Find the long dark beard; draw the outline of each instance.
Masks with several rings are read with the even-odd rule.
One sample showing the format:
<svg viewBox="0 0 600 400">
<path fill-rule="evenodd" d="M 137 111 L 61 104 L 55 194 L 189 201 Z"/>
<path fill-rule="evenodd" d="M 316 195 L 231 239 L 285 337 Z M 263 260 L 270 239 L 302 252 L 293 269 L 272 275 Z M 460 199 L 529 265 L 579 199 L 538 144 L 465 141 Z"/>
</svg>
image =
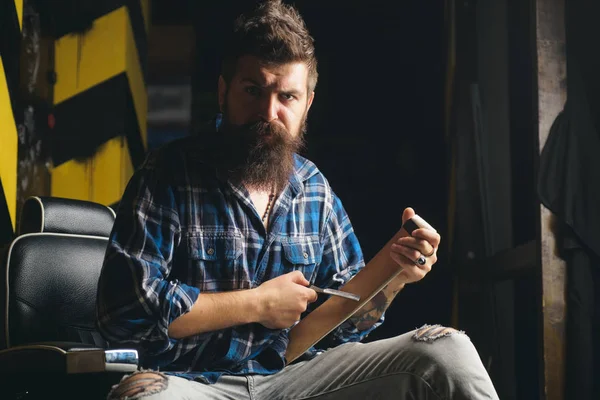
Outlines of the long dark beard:
<svg viewBox="0 0 600 400">
<path fill-rule="evenodd" d="M 232 182 L 242 183 L 255 189 L 268 191 L 275 187 L 282 189 L 288 180 L 294 168 L 294 154 L 303 148 L 305 123 L 297 136 L 292 136 L 282 125 L 260 121 L 239 126 L 230 124 L 225 117 L 220 130 L 206 139 L 206 158 L 217 170 L 221 174 L 225 174 Z"/>
</svg>

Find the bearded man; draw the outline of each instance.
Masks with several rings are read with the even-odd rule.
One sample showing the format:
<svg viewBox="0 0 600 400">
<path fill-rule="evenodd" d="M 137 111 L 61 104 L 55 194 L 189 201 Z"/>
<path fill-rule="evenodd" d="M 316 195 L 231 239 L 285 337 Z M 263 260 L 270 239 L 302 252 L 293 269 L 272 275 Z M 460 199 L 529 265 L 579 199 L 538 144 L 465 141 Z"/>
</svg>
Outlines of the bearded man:
<svg viewBox="0 0 600 400">
<path fill-rule="evenodd" d="M 418 229 L 392 246 L 391 256 L 404 270 L 380 293 L 298 360 L 286 366 L 285 355 L 290 328 L 324 301 L 310 286 L 338 289 L 365 266 L 358 240 L 341 202 L 317 167 L 297 153 L 302 147 L 307 115 L 315 95 L 317 68 L 313 40 L 297 10 L 278 1 L 268 1 L 237 19 L 226 48 L 218 91 L 221 114 L 205 133 L 168 144 L 149 156 L 141 168 L 135 172 L 120 203 L 100 279 L 97 305 L 99 330 L 112 346 L 138 348 L 144 370 L 125 378 L 109 393 L 109 399 L 416 399 L 497 399 L 496 393 L 476 351 L 466 335 L 451 328 L 430 325 L 396 337 L 364 344 L 359 342 L 382 322 L 385 310 L 404 285 L 424 278 L 435 262 L 440 235 L 432 229 Z M 406 208 L 402 223 L 415 215 L 411 208 Z"/>
</svg>

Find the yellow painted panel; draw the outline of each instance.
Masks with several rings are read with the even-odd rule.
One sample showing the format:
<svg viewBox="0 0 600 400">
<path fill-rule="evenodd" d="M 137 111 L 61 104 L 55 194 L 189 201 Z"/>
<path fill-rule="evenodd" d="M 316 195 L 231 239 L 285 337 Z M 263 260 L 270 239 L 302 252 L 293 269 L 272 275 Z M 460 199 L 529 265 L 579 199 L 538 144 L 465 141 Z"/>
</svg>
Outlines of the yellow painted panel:
<svg viewBox="0 0 600 400">
<path fill-rule="evenodd" d="M 92 201 L 106 205 L 109 205 L 119 201 L 122 195 L 122 161 L 124 152 L 129 157 L 126 141 L 124 137 L 118 137 L 110 140 L 101 146 L 93 158 L 92 165 Z"/>
<path fill-rule="evenodd" d="M 140 6 L 142 14 L 142 16 L 144 20 L 144 25 L 147 33 L 150 27 L 151 21 L 151 7 L 150 0 L 140 0 Z"/>
<path fill-rule="evenodd" d="M 4 193 L 13 227 L 15 230 L 16 214 L 17 174 L 18 137 L 8 90 L 2 59 L 0 56 L 0 176 L 4 190 Z"/>
<path fill-rule="evenodd" d="M 23 0 L 14 0 L 15 8 L 17 13 L 20 29 L 22 29 L 22 25 L 23 9 Z"/>
<path fill-rule="evenodd" d="M 136 115 L 144 148 L 147 148 L 147 95 L 145 83 L 143 78 L 131 24 L 127 24 L 126 31 L 127 55 L 127 75 L 136 113 Z"/>
<path fill-rule="evenodd" d="M 95 20 L 92 29 L 84 34 L 68 34 L 58 39 L 55 44 L 55 63 L 57 78 L 57 82 L 54 88 L 54 103 L 58 104 L 83 91 L 124 71 L 126 67 L 126 27 L 131 25 L 125 5 Z"/>
<path fill-rule="evenodd" d="M 57 82 L 54 92 L 54 103 L 58 104 L 122 72 L 126 72 L 143 144 L 147 147 L 147 95 L 127 7 L 122 7 L 94 21 L 92 29 L 84 35 L 67 35 L 58 40 L 55 47 Z M 72 160 L 54 169 L 52 176 L 52 195 L 64 197 L 85 199 L 108 205 L 119 201 L 133 171 L 128 145 L 125 137 L 118 137 L 110 140 L 101 146 L 93 157 L 86 163 L 78 163 Z M 145 17 L 149 17 L 149 0 L 140 0 Z"/>
<path fill-rule="evenodd" d="M 92 163 L 92 201 L 107 205 L 110 205 L 120 201 L 126 186 L 133 173 L 133 168 L 126 137 L 118 137 L 110 140 L 103 145 L 101 147 L 94 157 Z"/>
<path fill-rule="evenodd" d="M 83 161 L 71 160 L 58 166 L 51 171 L 51 196 L 69 198 L 83 200 L 91 200 L 91 161 Z"/>
</svg>

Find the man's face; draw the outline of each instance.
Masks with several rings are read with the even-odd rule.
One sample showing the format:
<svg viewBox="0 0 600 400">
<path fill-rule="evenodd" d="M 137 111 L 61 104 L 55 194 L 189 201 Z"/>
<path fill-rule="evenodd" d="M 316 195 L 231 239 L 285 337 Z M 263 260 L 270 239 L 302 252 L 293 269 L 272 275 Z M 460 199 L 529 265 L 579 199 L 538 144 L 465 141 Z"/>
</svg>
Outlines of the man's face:
<svg viewBox="0 0 600 400">
<path fill-rule="evenodd" d="M 243 56 L 238 61 L 235 75 L 227 85 L 221 77 L 219 81 L 219 103 L 228 123 L 237 126 L 262 121 L 281 126 L 290 134 L 295 137 L 301 135 L 308 111 L 314 98 L 314 92 L 308 93 L 308 67 L 303 63 L 290 63 L 281 65 L 269 66 L 262 64 L 258 58 L 253 56 Z"/>
<path fill-rule="evenodd" d="M 251 187 L 262 190 L 282 189 L 293 169 L 294 163 L 293 155 L 302 147 L 306 117 L 314 96 L 307 93 L 308 71 L 304 63 L 291 63 L 278 66 L 264 66 L 256 57 L 246 56 L 238 60 L 237 70 L 230 83 L 226 84 L 222 77 L 219 81 L 219 100 L 224 119 L 219 133 L 206 143 L 211 152 L 214 165 L 235 181 L 241 181 Z"/>
</svg>

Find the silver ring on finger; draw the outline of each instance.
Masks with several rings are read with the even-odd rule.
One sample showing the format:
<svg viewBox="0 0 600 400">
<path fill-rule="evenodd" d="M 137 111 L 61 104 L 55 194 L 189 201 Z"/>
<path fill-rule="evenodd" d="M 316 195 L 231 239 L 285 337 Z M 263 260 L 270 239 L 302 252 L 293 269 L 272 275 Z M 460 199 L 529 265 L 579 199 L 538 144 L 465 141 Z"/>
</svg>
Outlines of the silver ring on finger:
<svg viewBox="0 0 600 400">
<path fill-rule="evenodd" d="M 418 266 L 423 266 L 425 265 L 427 260 L 426 260 L 425 256 L 421 255 L 415 262 Z"/>
</svg>

